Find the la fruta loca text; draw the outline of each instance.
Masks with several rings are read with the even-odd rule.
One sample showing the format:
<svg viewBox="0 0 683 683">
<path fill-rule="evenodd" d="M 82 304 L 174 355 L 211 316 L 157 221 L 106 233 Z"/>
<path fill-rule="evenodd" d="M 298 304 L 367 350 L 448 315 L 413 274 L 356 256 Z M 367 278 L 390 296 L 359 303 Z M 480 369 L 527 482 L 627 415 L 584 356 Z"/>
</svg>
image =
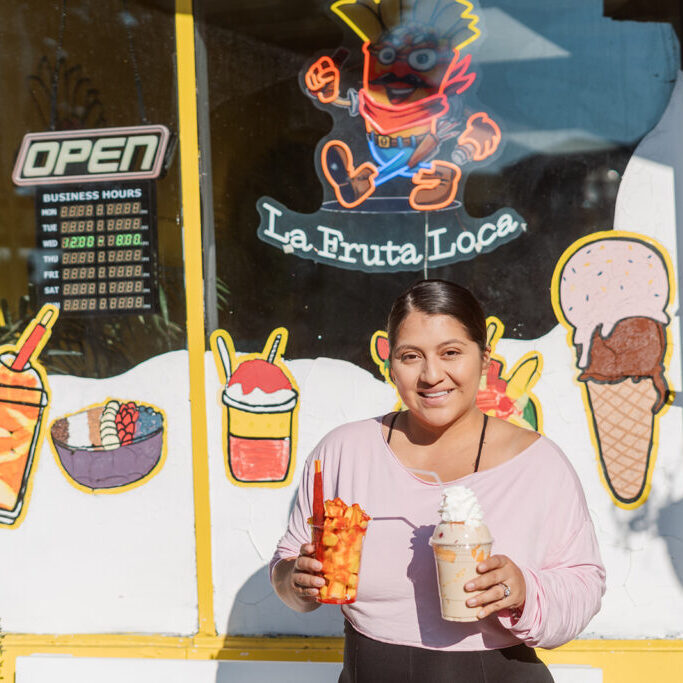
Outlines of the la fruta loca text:
<svg viewBox="0 0 683 683">
<path fill-rule="evenodd" d="M 481 253 L 486 253 L 526 232 L 527 225 L 508 209 L 488 218 L 486 222 L 465 227 L 442 224 L 437 213 L 432 216 L 434 226 L 422 223 L 423 228 L 411 231 L 415 235 L 409 235 L 407 230 L 401 230 L 401 238 L 388 239 L 358 240 L 348 236 L 349 225 L 343 229 L 322 224 L 310 225 L 293 225 L 299 217 L 269 201 L 260 201 L 259 206 L 262 217 L 259 236 L 263 241 L 280 248 L 286 253 L 320 262 L 330 263 L 343 268 L 382 271 L 417 270 L 423 265 L 426 258 L 428 264 L 441 265 L 472 259 Z M 361 220 L 373 220 L 365 215 Z M 363 234 L 367 235 L 373 232 L 365 230 Z M 374 230 L 376 234 L 384 231 Z"/>
</svg>

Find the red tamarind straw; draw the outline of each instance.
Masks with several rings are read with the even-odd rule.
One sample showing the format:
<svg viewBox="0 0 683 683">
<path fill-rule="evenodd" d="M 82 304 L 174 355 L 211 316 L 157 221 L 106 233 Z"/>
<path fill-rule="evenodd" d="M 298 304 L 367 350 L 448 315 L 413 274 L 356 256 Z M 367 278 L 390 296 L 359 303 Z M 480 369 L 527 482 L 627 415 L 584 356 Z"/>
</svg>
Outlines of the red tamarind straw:
<svg viewBox="0 0 683 683">
<path fill-rule="evenodd" d="M 30 359 L 47 329 L 47 325 L 52 317 L 54 311 L 48 310 L 39 322 L 37 322 L 30 334 L 16 355 L 11 367 L 12 370 L 17 371 L 23 370 L 25 366 Z"/>
</svg>

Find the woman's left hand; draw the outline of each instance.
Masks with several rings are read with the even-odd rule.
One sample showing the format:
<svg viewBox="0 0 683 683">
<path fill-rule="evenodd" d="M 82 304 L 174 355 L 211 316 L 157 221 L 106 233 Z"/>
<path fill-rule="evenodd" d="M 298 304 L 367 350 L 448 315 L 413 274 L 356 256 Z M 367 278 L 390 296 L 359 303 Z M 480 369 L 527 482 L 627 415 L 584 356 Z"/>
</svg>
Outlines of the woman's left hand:
<svg viewBox="0 0 683 683">
<path fill-rule="evenodd" d="M 526 586 L 523 574 L 517 565 L 505 555 L 493 555 L 477 565 L 477 572 L 481 575 L 464 586 L 467 592 L 484 591 L 478 595 L 468 598 L 467 605 L 471 607 L 482 607 L 476 615 L 480 620 L 502 609 L 521 610 L 525 602 L 526 594 Z M 509 595 L 505 597 L 505 586 L 509 587 Z"/>
</svg>

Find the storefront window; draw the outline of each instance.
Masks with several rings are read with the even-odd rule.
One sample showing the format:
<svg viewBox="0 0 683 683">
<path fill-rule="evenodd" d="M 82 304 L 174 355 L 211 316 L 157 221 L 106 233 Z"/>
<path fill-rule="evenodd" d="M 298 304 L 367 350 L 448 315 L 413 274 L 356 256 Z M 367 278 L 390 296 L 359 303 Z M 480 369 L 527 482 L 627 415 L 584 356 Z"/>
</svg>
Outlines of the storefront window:
<svg viewBox="0 0 683 683">
<path fill-rule="evenodd" d="M 178 136 L 175 72 L 173 57 L 175 46 L 172 2 L 167 7 L 117 0 L 96 3 L 85 1 L 29 2 L 3 5 L 0 35 L 4 58 L 0 67 L 5 90 L 13 95 L 2 98 L 3 146 L 0 150 L 4 175 L 0 184 L 0 203 L 4 219 L 0 222 L 0 297 L 2 301 L 1 344 L 13 344 L 38 311 L 47 291 L 61 291 L 60 322 L 53 329 L 52 340 L 42 359 L 49 373 L 105 378 L 126 371 L 141 361 L 170 350 L 185 348 L 185 306 L 179 209 L 178 168 L 173 146 Z M 124 265 L 122 260 L 100 263 L 75 240 L 66 244 L 70 263 L 63 263 L 62 253 L 49 253 L 60 258 L 60 267 L 54 270 L 56 281 L 41 280 L 40 272 L 47 252 L 39 235 L 41 191 L 35 188 L 74 190 L 74 184 L 17 185 L 12 182 L 11 172 L 25 134 L 154 125 L 164 125 L 171 134 L 159 178 L 149 181 L 150 195 L 141 211 L 149 210 L 150 233 L 157 233 L 138 265 L 126 261 L 132 274 L 136 267 L 147 274 L 145 280 L 97 279 L 96 266 Z M 107 299 L 128 303 L 132 293 L 141 296 L 144 289 L 151 303 L 142 311 L 121 314 L 110 308 L 106 313 L 98 310 L 103 286 Z M 66 308 L 79 309 L 89 294 L 93 315 L 65 310 L 65 299 L 77 292 Z M 97 211 L 96 203 L 70 202 L 75 218 L 80 207 L 82 211 Z M 133 233 L 112 235 L 112 246 L 134 241 Z M 89 278 L 84 266 L 91 266 L 96 278 Z"/>
<path fill-rule="evenodd" d="M 218 322 L 246 347 L 259 345 L 277 323 L 290 328 L 289 354 L 295 357 L 329 356 L 347 359 L 371 371 L 375 366 L 367 350 L 372 331 L 384 325 L 387 307 L 398 290 L 424 275 L 466 282 L 506 324 L 506 335 L 527 340 L 547 333 L 556 322 L 549 300 L 538 293 L 547 289 L 557 257 L 578 237 L 611 227 L 616 196 L 625 166 L 639 140 L 656 124 L 669 99 L 680 60 L 678 41 L 670 24 L 616 20 L 604 15 L 601 2 L 481 2 L 479 36 L 462 50 L 472 57 L 470 69 L 477 79 L 464 95 L 451 98 L 450 121 L 461 134 L 468 113 L 482 111 L 500 127 L 501 143 L 488 160 L 465 162 L 455 200 L 462 210 L 426 212 L 430 235 L 426 237 L 424 211 L 376 211 L 370 206 L 377 196 L 408 195 L 414 186 L 406 176 L 384 183 L 366 203 L 340 213 L 319 212 L 324 203 L 337 199 L 320 166 L 322 143 L 338 138 L 350 146 L 356 166 L 372 160 L 362 116 L 349 116 L 348 108 L 322 104 L 304 83 L 305 71 L 323 54 L 341 59 L 341 94 L 361 88 L 363 63 L 362 40 L 325 2 L 251 4 L 198 2 L 199 32 L 205 47 L 212 183 L 215 264 L 219 295 Z M 491 240 L 490 230 L 479 233 L 488 216 L 498 218 L 505 207 L 519 228 L 489 245 L 470 244 L 469 231 L 485 243 Z M 417 243 L 415 263 L 386 265 L 392 254 L 388 241 Z M 362 265 L 362 246 L 377 252 L 385 266 Z M 280 217 L 262 205 L 269 197 L 290 212 Z M 351 250 L 345 263 L 342 240 L 362 245 Z M 440 151 L 452 152 L 454 139 L 444 137 Z M 285 239 L 284 233 L 303 227 L 303 233 Z M 320 231 L 319 224 L 342 233 Z M 455 245 L 455 257 L 444 256 Z M 269 218 L 275 225 L 266 236 Z M 426 245 L 428 259 L 420 258 Z"/>
<path fill-rule="evenodd" d="M 648 258 L 657 259 L 662 284 L 673 271 L 666 252 L 675 241 L 671 220 L 662 228 L 632 209 L 641 193 L 630 190 L 617 217 L 618 194 L 652 172 L 633 165 L 637 148 L 670 108 L 680 62 L 676 9 L 666 16 L 635 17 L 595 0 L 578 2 L 429 0 L 417 2 L 214 2 L 203 0 L 196 7 L 205 243 L 216 248 L 205 252 L 208 330 L 217 371 L 208 393 L 221 397 L 209 409 L 216 629 L 234 635 L 269 633 L 340 634 L 342 623 L 321 610 L 303 620 L 288 615 L 270 589 L 266 564 L 285 522 L 304 460 L 327 431 L 345 422 L 382 415 L 400 407 L 387 366 L 386 318 L 391 301 L 409 284 L 424 277 L 449 279 L 469 287 L 484 304 L 494 360 L 476 398 L 482 411 L 546 433 L 573 448 L 579 431 L 584 441 L 570 453 L 590 499 L 611 520 L 612 505 L 635 507 L 647 499 L 656 441 L 645 443 L 641 471 L 630 491 L 611 480 L 606 464 L 600 481 L 594 463 L 609 460 L 583 387 L 567 357 L 567 322 L 558 301 L 559 274 L 571 255 L 589 242 L 625 253 L 642 232 Z M 290 401 L 276 417 L 255 399 L 278 390 Z M 653 437 L 652 405 L 643 400 L 643 431 Z M 224 520 L 246 520 L 238 532 Z M 610 232 L 626 242 L 609 242 Z"/>
</svg>

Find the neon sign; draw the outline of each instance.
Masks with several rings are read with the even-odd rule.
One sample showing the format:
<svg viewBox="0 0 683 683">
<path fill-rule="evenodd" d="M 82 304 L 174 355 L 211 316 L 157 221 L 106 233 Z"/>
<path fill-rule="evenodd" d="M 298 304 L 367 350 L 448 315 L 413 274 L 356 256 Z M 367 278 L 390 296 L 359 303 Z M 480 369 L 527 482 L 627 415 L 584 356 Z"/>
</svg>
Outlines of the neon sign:
<svg viewBox="0 0 683 683">
<path fill-rule="evenodd" d="M 512 208 L 504 208 L 483 219 L 473 219 L 464 210 L 462 201 L 463 181 L 470 169 L 494 159 L 501 149 L 504 135 L 494 116 L 476 105 L 470 91 L 478 76 L 472 69 L 472 54 L 463 52 L 481 38 L 480 19 L 469 0 L 429 0 L 402 5 L 385 0 L 366 3 L 355 0 L 337 0 L 329 10 L 360 38 L 363 65 L 359 88 L 358 76 L 344 71 L 348 50 L 340 47 L 334 54 L 318 56 L 299 76 L 302 89 L 321 109 L 348 113 L 347 119 L 337 115 L 330 137 L 319 142 L 315 165 L 327 196 L 320 210 L 313 214 L 296 214 L 271 197 L 262 197 L 256 205 L 262 219 L 257 234 L 264 241 L 290 254 L 343 268 L 376 272 L 419 270 L 475 258 L 522 234 L 528 226 Z"/>
<path fill-rule="evenodd" d="M 70 131 L 55 131 L 26 134 L 23 139 L 12 175 L 13 182 L 20 186 L 26 186 L 114 180 L 153 179 L 160 175 L 170 134 L 168 129 L 162 125 L 140 126 Z"/>
</svg>

